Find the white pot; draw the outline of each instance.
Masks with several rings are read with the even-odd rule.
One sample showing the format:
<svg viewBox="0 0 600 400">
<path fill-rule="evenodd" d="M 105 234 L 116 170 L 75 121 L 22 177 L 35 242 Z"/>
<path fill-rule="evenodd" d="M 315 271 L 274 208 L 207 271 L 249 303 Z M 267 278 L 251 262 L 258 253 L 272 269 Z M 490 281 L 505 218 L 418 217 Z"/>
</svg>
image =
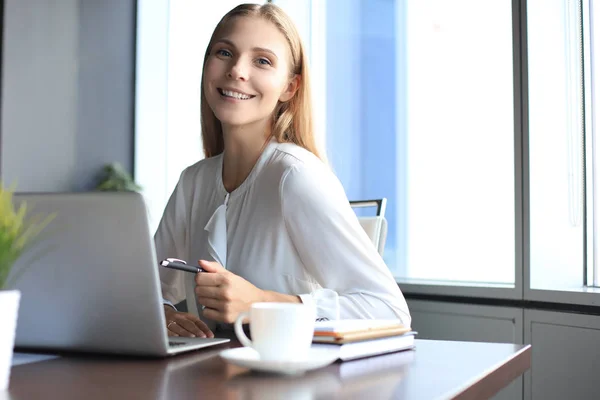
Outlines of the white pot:
<svg viewBox="0 0 600 400">
<path fill-rule="evenodd" d="M 11 367 L 15 335 L 17 323 L 18 311 L 21 292 L 17 290 L 0 290 L 0 321 L 2 322 L 0 326 L 0 391 L 8 389 Z"/>
</svg>

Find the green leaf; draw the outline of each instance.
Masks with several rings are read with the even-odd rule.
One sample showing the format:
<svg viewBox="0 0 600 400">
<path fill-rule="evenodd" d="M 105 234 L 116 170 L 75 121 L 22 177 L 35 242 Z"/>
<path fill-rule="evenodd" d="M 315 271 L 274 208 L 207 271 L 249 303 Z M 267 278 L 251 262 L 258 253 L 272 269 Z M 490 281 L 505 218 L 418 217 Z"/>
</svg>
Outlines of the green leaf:
<svg viewBox="0 0 600 400">
<path fill-rule="evenodd" d="M 28 218 L 28 209 L 26 203 L 22 202 L 17 212 L 13 203 L 13 196 L 14 186 L 10 189 L 6 190 L 0 181 L 0 289 L 4 288 L 9 275 L 15 263 L 52 220 L 56 215 L 40 216 L 42 215 L 33 215 Z"/>
</svg>

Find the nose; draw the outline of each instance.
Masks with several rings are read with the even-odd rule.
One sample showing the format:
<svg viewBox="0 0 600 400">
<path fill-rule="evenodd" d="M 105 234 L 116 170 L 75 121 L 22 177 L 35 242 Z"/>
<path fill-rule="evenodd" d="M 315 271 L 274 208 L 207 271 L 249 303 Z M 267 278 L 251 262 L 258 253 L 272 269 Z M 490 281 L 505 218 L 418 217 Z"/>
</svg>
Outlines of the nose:
<svg viewBox="0 0 600 400">
<path fill-rule="evenodd" d="M 245 64 L 241 57 L 232 61 L 230 68 L 227 74 L 227 76 L 231 79 L 244 81 L 248 81 L 248 69 Z"/>
</svg>

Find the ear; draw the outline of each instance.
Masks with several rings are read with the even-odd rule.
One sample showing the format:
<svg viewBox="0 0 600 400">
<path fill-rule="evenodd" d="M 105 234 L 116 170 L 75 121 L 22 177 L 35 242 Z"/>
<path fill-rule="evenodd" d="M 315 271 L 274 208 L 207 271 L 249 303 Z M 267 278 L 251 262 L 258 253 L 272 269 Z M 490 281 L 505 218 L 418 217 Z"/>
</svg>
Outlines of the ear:
<svg viewBox="0 0 600 400">
<path fill-rule="evenodd" d="M 288 83 L 286 87 L 280 96 L 279 101 L 282 102 L 286 102 L 292 99 L 299 87 L 301 82 L 301 76 L 297 74 L 295 74 Z"/>
</svg>

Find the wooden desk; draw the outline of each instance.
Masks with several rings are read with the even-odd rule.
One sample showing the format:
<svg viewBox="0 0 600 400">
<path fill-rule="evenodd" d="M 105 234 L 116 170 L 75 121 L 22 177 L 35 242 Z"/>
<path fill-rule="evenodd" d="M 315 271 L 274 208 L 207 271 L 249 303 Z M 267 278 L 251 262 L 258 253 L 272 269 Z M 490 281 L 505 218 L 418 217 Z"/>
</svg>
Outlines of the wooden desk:
<svg viewBox="0 0 600 400">
<path fill-rule="evenodd" d="M 416 340 L 416 350 L 396 353 L 366 359 L 334 364 L 295 378 L 257 373 L 227 364 L 218 357 L 219 350 L 240 345 L 234 342 L 166 359 L 148 359 L 78 355 L 13 367 L 8 395 L 9 399 L 168 399 L 302 399 L 325 398 L 398 399 L 483 399 L 493 395 L 527 370 L 531 364 L 531 345 Z"/>
</svg>

